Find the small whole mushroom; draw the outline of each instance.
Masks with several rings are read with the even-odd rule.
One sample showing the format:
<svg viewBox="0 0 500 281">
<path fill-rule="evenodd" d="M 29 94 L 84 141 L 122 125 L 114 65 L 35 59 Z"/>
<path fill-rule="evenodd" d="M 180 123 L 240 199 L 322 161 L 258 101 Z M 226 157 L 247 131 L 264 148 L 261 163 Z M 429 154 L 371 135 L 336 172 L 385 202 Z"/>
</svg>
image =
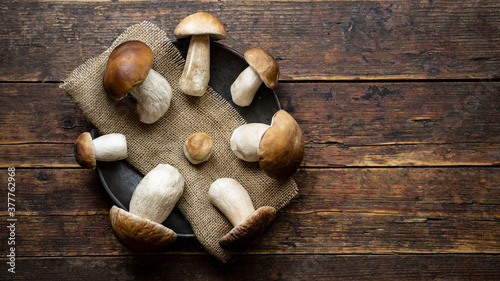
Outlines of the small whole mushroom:
<svg viewBox="0 0 500 281">
<path fill-rule="evenodd" d="M 278 180 L 284 180 L 291 176 L 299 167 L 304 155 L 304 141 L 302 132 L 299 126 L 293 117 L 284 110 L 279 110 L 273 117 L 271 125 L 256 123 L 252 123 L 243 125 L 234 130 L 230 141 L 231 149 L 239 159 L 249 162 L 254 162 L 258 161 L 264 172 L 271 177 Z"/>
<path fill-rule="evenodd" d="M 122 100 L 129 92 L 137 101 L 137 111 L 140 121 L 147 124 L 152 124 L 165 114 L 169 107 L 172 96 L 172 90 L 170 85 L 166 79 L 152 68 L 153 62 L 153 53 L 149 46 L 140 41 L 128 41 L 121 44 L 114 49 L 110 55 L 104 72 L 103 81 L 104 90 L 111 99 L 118 100 Z"/>
<path fill-rule="evenodd" d="M 117 239 L 126 246 L 134 250 L 144 252 L 149 252 L 163 248 L 174 242 L 178 235 L 172 230 L 161 224 L 169 215 L 183 193 L 184 179 L 177 169 L 167 164 L 159 164 L 142 179 L 134 191 L 130 203 L 129 212 L 114 206 L 110 209 L 110 217 L 112 228 Z"/>
<path fill-rule="evenodd" d="M 247 243 L 266 232 L 272 225 L 276 217 L 276 210 L 274 207 L 266 206 L 261 207 L 256 210 L 248 193 L 242 185 L 234 179 L 228 178 L 222 178 L 213 182 L 209 188 L 208 195 L 210 202 L 215 206 L 223 213 L 233 226 L 232 230 L 219 240 L 219 245 L 224 249 L 230 250 Z"/>
<path fill-rule="evenodd" d="M 209 160 L 213 152 L 212 150 L 213 144 L 212 140 L 208 134 L 202 132 L 198 132 L 190 136 L 186 141 L 183 148 L 185 156 L 189 162 L 195 165 Z"/>
<path fill-rule="evenodd" d="M 89 132 L 85 132 L 80 134 L 75 143 L 74 146 L 75 159 L 80 166 L 84 168 L 93 169 L 96 167 L 96 161 L 116 161 L 124 159 L 128 157 L 126 139 L 124 135 L 115 133 L 103 135 L 94 139 L 93 140 Z"/>
<path fill-rule="evenodd" d="M 279 65 L 269 52 L 261 48 L 252 48 L 245 52 L 244 56 L 249 66 L 244 71 L 240 73 L 236 80 L 232 84 L 230 89 L 233 102 L 237 105 L 242 107 L 249 106 L 252 102 L 257 91 L 263 82 L 269 89 L 274 89 L 277 83 L 279 76 Z"/>
<path fill-rule="evenodd" d="M 188 16 L 181 21 L 174 30 L 174 36 L 177 38 L 184 38 L 191 37 L 184 69 L 179 82 L 179 87 L 181 91 L 188 95 L 201 97 L 206 91 L 210 77 L 210 39 L 215 40 L 225 39 L 227 34 L 223 24 L 214 16 L 208 13 L 200 12 Z"/>
</svg>

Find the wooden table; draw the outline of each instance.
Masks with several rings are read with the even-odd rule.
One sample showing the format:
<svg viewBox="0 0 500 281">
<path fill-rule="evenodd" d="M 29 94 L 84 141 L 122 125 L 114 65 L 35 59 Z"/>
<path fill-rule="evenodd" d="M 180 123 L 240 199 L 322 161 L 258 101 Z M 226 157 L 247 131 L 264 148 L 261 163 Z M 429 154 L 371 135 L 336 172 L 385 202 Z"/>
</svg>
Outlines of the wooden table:
<svg viewBox="0 0 500 281">
<path fill-rule="evenodd" d="M 499 1 L 209 1 L 7 1 L 0 2 L 0 94 L 1 234 L 0 279 L 93 280 L 165 279 L 172 280 L 324 280 L 341 279 L 412 280 L 500 280 L 500 13 Z M 291 113 L 301 126 L 306 140 L 305 158 L 295 177 L 300 190 L 298 197 L 278 213 L 277 222 L 267 234 L 236 254 L 227 264 L 221 264 L 194 240 L 181 239 L 165 251 L 152 254 L 138 254 L 122 246 L 114 237 L 109 222 L 108 213 L 112 203 L 94 172 L 80 168 L 73 159 L 73 142 L 79 134 L 90 129 L 90 124 L 58 86 L 75 67 L 104 51 L 126 27 L 145 20 L 155 23 L 172 37 L 176 24 L 187 15 L 199 11 L 214 13 L 225 25 L 229 36 L 222 43 L 242 53 L 253 47 L 262 47 L 277 57 L 281 70 L 280 82 L 275 90 L 284 109 Z M 15 167 L 15 230 L 9 228 L 8 195 L 8 167 Z M 15 274 L 8 273 L 11 247 L 8 243 L 13 231 L 15 244 Z"/>
</svg>

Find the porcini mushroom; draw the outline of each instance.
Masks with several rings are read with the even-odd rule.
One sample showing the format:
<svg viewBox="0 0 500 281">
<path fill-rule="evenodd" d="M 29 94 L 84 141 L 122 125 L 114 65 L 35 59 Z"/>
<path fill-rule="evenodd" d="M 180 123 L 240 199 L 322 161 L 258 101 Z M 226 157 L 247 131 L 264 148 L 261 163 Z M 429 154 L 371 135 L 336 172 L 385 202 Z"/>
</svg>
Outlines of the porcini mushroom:
<svg viewBox="0 0 500 281">
<path fill-rule="evenodd" d="M 264 172 L 271 177 L 280 180 L 284 180 L 291 176 L 298 168 L 303 158 L 304 150 L 304 143 L 302 131 L 293 117 L 284 110 L 279 110 L 273 117 L 271 127 L 265 124 L 253 123 L 243 125 L 234 130 L 230 142 L 231 148 L 237 157 L 248 162 L 254 162 L 258 161 Z"/>
<path fill-rule="evenodd" d="M 215 40 L 225 39 L 227 34 L 223 24 L 214 16 L 208 13 L 200 12 L 188 16 L 181 21 L 174 30 L 174 36 L 177 38 L 186 38 L 191 36 L 190 43 L 188 49 L 185 65 L 182 75 L 179 81 L 179 87 L 181 91 L 188 95 L 195 96 L 201 96 L 205 93 L 210 77 L 210 39 Z"/>
<path fill-rule="evenodd" d="M 233 226 L 232 230 L 219 240 L 219 244 L 222 248 L 230 250 L 249 242 L 265 233 L 272 225 L 276 217 L 276 208 L 268 206 L 259 207 L 256 211 L 248 193 L 240 183 L 233 179 L 229 178 L 222 178 L 213 182 L 209 188 L 208 195 L 210 202 L 215 206 L 223 213 Z"/>
<path fill-rule="evenodd" d="M 242 107 L 249 106 L 252 102 L 257 91 L 262 83 L 263 82 L 269 89 L 274 89 L 277 83 L 279 76 L 279 65 L 269 52 L 261 48 L 252 48 L 245 52 L 244 56 L 249 66 L 244 71 L 240 73 L 236 80 L 232 84 L 230 89 L 233 102 L 237 105 Z"/>
<path fill-rule="evenodd" d="M 146 252 L 153 251 L 168 246 L 176 240 L 177 234 L 172 230 L 161 224 L 168 216 L 183 193 L 184 179 L 177 169 L 167 164 L 159 164 L 142 179 L 134 191 L 130 203 L 129 212 L 114 206 L 110 209 L 110 217 L 112 228 L 118 241 L 130 248 L 137 251 Z"/>
<path fill-rule="evenodd" d="M 77 139 L 74 145 L 75 158 L 79 165 L 85 168 L 94 169 L 96 166 L 96 161 L 116 161 L 124 159 L 128 157 L 127 148 L 127 144 L 125 136 L 121 134 L 108 134 L 97 137 L 93 141 L 89 132 L 83 132 Z"/>
<path fill-rule="evenodd" d="M 128 41 L 121 44 L 114 49 L 110 55 L 104 72 L 103 81 L 104 90 L 111 99 L 118 100 L 123 99 L 129 92 L 137 101 L 137 111 L 140 121 L 147 124 L 152 124 L 165 114 L 169 107 L 172 96 L 172 90 L 167 80 L 152 68 L 153 62 L 153 53 L 149 46 L 140 41 Z"/>
<path fill-rule="evenodd" d="M 212 150 L 213 144 L 212 140 L 208 134 L 202 132 L 198 132 L 190 136 L 186 141 L 183 148 L 185 156 L 189 162 L 195 165 L 209 160 L 212 155 Z"/>
</svg>

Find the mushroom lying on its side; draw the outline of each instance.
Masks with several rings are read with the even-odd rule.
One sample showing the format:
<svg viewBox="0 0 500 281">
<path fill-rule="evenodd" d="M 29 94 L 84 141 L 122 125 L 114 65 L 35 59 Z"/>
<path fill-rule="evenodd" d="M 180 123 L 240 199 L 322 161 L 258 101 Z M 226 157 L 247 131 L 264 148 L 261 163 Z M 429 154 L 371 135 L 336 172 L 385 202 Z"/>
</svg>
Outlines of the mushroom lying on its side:
<svg viewBox="0 0 500 281">
<path fill-rule="evenodd" d="M 272 225 L 276 217 L 276 208 L 268 206 L 259 207 L 256 211 L 250 197 L 242 185 L 235 180 L 230 178 L 221 178 L 212 183 L 208 192 L 208 196 L 211 203 L 215 206 L 224 214 L 234 227 L 233 229 L 219 240 L 219 245 L 225 249 L 230 250 L 249 242 L 265 233 Z"/>
<path fill-rule="evenodd" d="M 230 141 L 231 147 L 236 156 L 242 160 L 249 162 L 254 162 L 259 161 L 260 166 L 266 174 L 275 179 L 284 180 L 291 176 L 298 168 L 303 158 L 304 150 L 304 143 L 302 131 L 293 117 L 284 110 L 279 110 L 273 117 L 271 126 L 259 123 L 252 123 L 243 125 L 234 130 Z"/>
<path fill-rule="evenodd" d="M 244 57 L 249 65 L 237 78 L 232 84 L 230 89 L 233 102 L 237 105 L 242 107 L 249 106 L 252 102 L 257 91 L 263 82 L 269 89 L 274 89 L 277 83 L 279 76 L 279 65 L 269 52 L 261 48 L 252 48 L 245 52 Z"/>
<path fill-rule="evenodd" d="M 103 78 L 103 83 L 104 89 L 108 96 L 115 100 L 123 99 L 130 92 L 137 100 L 137 111 L 140 121 L 147 124 L 152 124 L 165 114 L 169 107 L 172 96 L 172 90 L 167 80 L 152 68 L 153 62 L 153 53 L 149 46 L 142 42 L 138 41 L 128 41 L 121 44 L 114 49 L 110 55 L 107 63 Z"/>
<path fill-rule="evenodd" d="M 177 169 L 167 164 L 159 164 L 144 177 L 135 189 L 130 202 L 130 211 L 128 212 L 115 206 L 111 207 L 110 214 L 111 224 L 116 238 L 124 245 L 134 250 L 144 252 L 148 252 L 160 249 L 169 245 L 175 241 L 177 237 L 175 232 L 161 224 L 168 216 L 183 193 L 184 179 Z"/>
<path fill-rule="evenodd" d="M 181 21 L 174 30 L 174 36 L 177 38 L 184 38 L 191 37 L 184 69 L 181 77 L 179 81 L 179 87 L 181 91 L 188 95 L 195 96 L 202 96 L 206 91 L 210 77 L 210 39 L 216 40 L 225 39 L 227 34 L 223 24 L 214 16 L 208 13 L 200 12 L 188 16 Z"/>
<path fill-rule="evenodd" d="M 100 136 L 93 140 L 89 132 L 83 132 L 77 139 L 74 145 L 75 158 L 79 165 L 84 168 L 93 169 L 96 167 L 96 161 L 116 161 L 124 159 L 128 157 L 127 150 L 127 145 L 125 136 L 121 134 L 109 134 Z"/>
</svg>

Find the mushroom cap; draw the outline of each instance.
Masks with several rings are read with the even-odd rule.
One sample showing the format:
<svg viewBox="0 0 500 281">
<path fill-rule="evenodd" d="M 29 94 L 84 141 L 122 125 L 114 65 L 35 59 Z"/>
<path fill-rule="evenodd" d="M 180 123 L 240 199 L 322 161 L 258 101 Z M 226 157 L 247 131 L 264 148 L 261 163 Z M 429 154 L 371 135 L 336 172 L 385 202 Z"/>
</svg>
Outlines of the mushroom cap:
<svg viewBox="0 0 500 281">
<path fill-rule="evenodd" d="M 249 242 L 261 235 L 265 233 L 272 225 L 276 217 L 276 209 L 272 207 L 268 206 L 264 206 L 259 208 L 247 217 L 244 221 L 237 225 L 228 233 L 219 240 L 219 245 L 224 249 L 228 250 L 233 249 L 239 246 Z"/>
<path fill-rule="evenodd" d="M 284 180 L 293 174 L 298 168 L 303 158 L 304 152 L 304 142 L 303 135 L 299 126 L 293 117 L 284 110 L 279 110 L 273 117 L 271 127 L 264 133 L 260 142 L 258 152 L 260 165 L 266 174 L 273 178 L 280 180 Z"/>
<path fill-rule="evenodd" d="M 112 228 L 117 239 L 119 241 L 124 245 L 136 251 L 143 252 L 151 252 L 165 247 L 171 244 L 176 240 L 177 236 L 175 232 L 161 224 L 152 221 L 148 219 L 142 218 L 117 207 L 113 206 L 110 211 L 110 217 Z"/>
<path fill-rule="evenodd" d="M 85 168 L 92 169 L 96 167 L 96 160 L 95 153 L 93 145 L 92 138 L 89 132 L 85 132 L 80 134 L 76 140 L 74 147 L 75 158 L 77 162 L 81 167 Z"/>
<path fill-rule="evenodd" d="M 183 19 L 177 26 L 174 31 L 174 36 L 177 38 L 185 38 L 194 35 L 202 35 L 209 34 L 212 40 L 217 40 L 226 39 L 227 33 L 223 25 L 216 17 L 211 14 L 203 12 L 192 14 Z"/>
<path fill-rule="evenodd" d="M 191 163 L 196 164 L 206 161 L 211 157 L 212 153 L 213 142 L 210 136 L 203 132 L 199 132 L 190 136 L 186 141 L 184 145 L 184 152 L 186 157 Z"/>
<path fill-rule="evenodd" d="M 117 100 L 124 98 L 131 89 L 135 86 L 141 85 L 148 75 L 153 63 L 153 53 L 150 47 L 144 43 L 139 41 L 128 41 L 121 44 L 114 49 L 110 55 L 104 72 L 103 81 L 104 90 L 110 98 Z"/>
<path fill-rule="evenodd" d="M 279 65 L 270 53 L 265 50 L 261 48 L 253 48 L 248 50 L 243 54 L 248 64 L 252 67 L 262 80 L 267 87 L 273 90 L 278 81 L 279 75 Z"/>
</svg>

